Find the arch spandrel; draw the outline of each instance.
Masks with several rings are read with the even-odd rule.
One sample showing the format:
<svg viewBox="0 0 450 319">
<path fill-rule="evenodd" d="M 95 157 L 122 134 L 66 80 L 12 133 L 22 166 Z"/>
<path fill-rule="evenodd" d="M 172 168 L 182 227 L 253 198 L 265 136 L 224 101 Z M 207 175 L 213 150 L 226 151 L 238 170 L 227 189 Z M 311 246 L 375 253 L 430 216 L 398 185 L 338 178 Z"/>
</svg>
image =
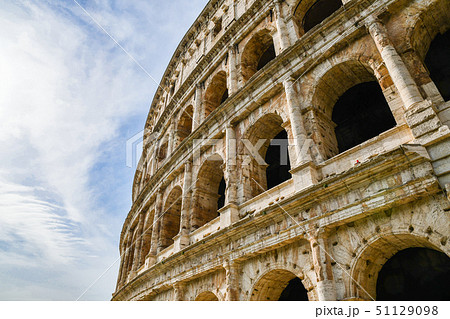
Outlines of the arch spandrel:
<svg viewBox="0 0 450 319">
<path fill-rule="evenodd" d="M 349 282 L 350 291 L 348 293 L 351 298 L 361 298 L 365 300 L 369 300 L 376 299 L 376 286 L 378 275 L 381 269 L 386 262 L 399 251 L 409 248 L 423 247 L 442 252 L 440 243 L 435 243 L 428 238 L 426 233 L 421 234 L 419 233 L 413 234 L 407 230 L 403 232 L 398 231 L 394 233 L 391 232 L 375 236 L 367 240 L 367 243 L 363 245 L 356 251 L 354 260 L 350 266 L 350 270 L 351 278 L 346 278 Z"/>
</svg>

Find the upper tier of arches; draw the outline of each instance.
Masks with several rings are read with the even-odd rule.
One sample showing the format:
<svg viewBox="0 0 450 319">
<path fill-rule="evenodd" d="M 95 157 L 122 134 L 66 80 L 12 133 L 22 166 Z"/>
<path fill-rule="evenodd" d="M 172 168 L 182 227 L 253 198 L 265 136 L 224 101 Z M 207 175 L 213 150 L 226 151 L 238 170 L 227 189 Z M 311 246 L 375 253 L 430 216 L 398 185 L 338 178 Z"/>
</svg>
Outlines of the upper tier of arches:
<svg viewBox="0 0 450 319">
<path fill-rule="evenodd" d="M 238 74 L 238 79 L 233 80 L 231 74 L 225 74 L 229 78 L 216 79 L 222 83 L 226 82 L 227 88 L 222 93 L 212 97 L 213 101 L 205 101 L 215 106 L 226 99 L 225 92 L 230 95 L 236 91 L 231 82 L 236 81 L 240 88 L 258 71 L 262 69 L 282 51 L 287 48 L 281 42 L 282 32 L 286 32 L 287 42 L 293 44 L 316 25 L 321 23 L 341 7 L 343 0 L 314 0 L 302 1 L 298 0 L 276 1 L 240 0 L 236 1 L 226 0 L 211 0 L 183 38 L 172 58 L 159 86 L 152 102 L 146 125 L 146 130 L 156 130 L 160 131 L 167 121 L 167 117 L 161 117 L 161 113 L 171 113 L 185 98 L 188 91 L 197 84 L 207 81 L 205 74 L 214 69 L 220 59 L 227 64 L 235 63 Z M 266 24 L 267 28 L 259 28 L 259 25 L 255 26 L 257 30 L 250 30 L 244 27 L 232 28 L 233 23 L 239 25 L 248 21 Z M 206 106 L 204 119 L 208 116 L 214 106 Z M 228 48 L 234 48 L 234 57 L 228 52 Z M 279 26 L 281 19 L 286 27 Z M 202 117 L 199 117 L 197 125 L 201 123 Z M 237 37 L 242 40 L 228 40 Z"/>
</svg>

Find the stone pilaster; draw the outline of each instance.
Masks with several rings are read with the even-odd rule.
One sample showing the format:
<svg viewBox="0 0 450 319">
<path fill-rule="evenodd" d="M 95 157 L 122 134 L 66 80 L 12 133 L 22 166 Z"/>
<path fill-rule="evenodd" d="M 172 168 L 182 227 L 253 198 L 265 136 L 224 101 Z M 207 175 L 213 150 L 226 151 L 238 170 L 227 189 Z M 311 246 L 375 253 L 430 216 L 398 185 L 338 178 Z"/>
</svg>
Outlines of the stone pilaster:
<svg viewBox="0 0 450 319">
<path fill-rule="evenodd" d="M 415 104 L 423 101 L 423 99 L 414 80 L 408 70 L 404 62 L 396 50 L 390 39 L 386 29 L 382 22 L 376 19 L 369 22 L 367 25 L 368 30 L 382 58 L 394 84 L 397 89 L 406 109 L 410 108 Z"/>
<path fill-rule="evenodd" d="M 333 277 L 333 273 L 331 267 L 331 260 L 328 245 L 327 239 L 322 235 L 321 237 L 314 235 L 309 238 L 311 249 L 314 268 L 316 276 L 316 281 L 315 283 L 317 295 L 320 301 L 331 301 L 336 300 L 336 291 Z"/>
<path fill-rule="evenodd" d="M 150 254 L 151 261 L 150 259 L 150 264 L 153 264 L 156 260 L 156 256 L 158 252 L 159 230 L 160 230 L 162 211 L 162 191 L 160 188 L 157 193 L 155 209 L 155 220 L 152 227 L 152 234 L 151 243 Z"/>
<path fill-rule="evenodd" d="M 277 26 L 278 35 L 281 51 L 283 51 L 291 45 L 288 31 L 286 25 L 285 20 L 283 16 L 281 4 L 282 1 L 278 0 L 276 0 L 275 3 L 276 27 Z"/>
<path fill-rule="evenodd" d="M 226 194 L 226 204 L 231 204 L 229 203 L 237 204 L 237 171 L 236 167 L 237 161 L 237 152 L 236 135 L 235 128 L 230 125 L 226 129 L 226 162 L 225 175 L 227 185 Z"/>
<path fill-rule="evenodd" d="M 192 163 L 189 159 L 185 164 L 184 178 L 183 187 L 183 194 L 182 198 L 180 230 L 179 247 L 181 249 L 189 245 L 189 233 L 190 225 L 189 227 L 190 215 L 191 197 L 192 191 L 191 193 L 192 185 Z"/>
<path fill-rule="evenodd" d="M 140 266 L 140 262 L 141 250 L 143 238 L 144 219 L 145 215 L 142 211 L 139 215 L 139 219 L 136 232 L 135 243 L 135 248 L 134 253 L 132 271 L 134 271 L 138 270 Z"/>
<path fill-rule="evenodd" d="M 219 210 L 220 216 L 220 222 L 221 228 L 225 228 L 236 222 L 239 218 L 237 187 L 238 182 L 237 171 L 237 159 L 236 136 L 235 128 L 230 125 L 228 125 L 226 129 L 226 151 L 225 172 L 224 177 L 226 181 L 225 206 Z"/>
<path fill-rule="evenodd" d="M 226 294 L 225 301 L 239 301 L 239 276 L 241 269 L 240 264 L 236 262 L 232 261 L 226 260 L 223 266 L 226 272 Z"/>
<path fill-rule="evenodd" d="M 193 131 L 195 131 L 195 129 L 199 127 L 202 120 L 203 109 L 202 92 L 203 91 L 201 82 L 196 85 L 195 96 L 195 104 L 193 112 L 193 121 L 192 125 L 193 127 Z"/>
<path fill-rule="evenodd" d="M 168 140 L 167 153 L 167 157 L 171 157 L 170 156 L 173 152 L 176 146 L 175 143 L 175 135 L 174 124 L 173 120 L 172 120 L 168 130 L 169 132 Z"/>
<path fill-rule="evenodd" d="M 238 78 L 236 51 L 236 49 L 234 46 L 230 46 L 228 52 L 228 82 L 229 96 L 230 96 L 237 92 L 238 88 L 238 82 L 237 78 Z"/>
<path fill-rule="evenodd" d="M 304 162 L 311 160 L 310 155 L 308 159 L 302 153 L 302 148 L 305 142 L 307 137 L 306 132 L 300 110 L 300 105 L 295 88 L 295 81 L 293 78 L 289 78 L 283 82 L 286 95 L 287 103 L 293 137 L 294 138 L 295 160 L 295 165 L 292 165 L 295 167 Z"/>
<path fill-rule="evenodd" d="M 449 128 L 441 123 L 432 101 L 423 99 L 419 91 L 418 87 L 403 61 L 390 40 L 385 27 L 380 20 L 375 19 L 367 24 L 369 32 L 373 39 L 389 73 L 395 86 L 396 86 L 405 108 L 405 119 L 416 139 L 415 143 L 424 145 L 428 145 L 434 141 L 446 138 L 450 136 Z"/>
</svg>

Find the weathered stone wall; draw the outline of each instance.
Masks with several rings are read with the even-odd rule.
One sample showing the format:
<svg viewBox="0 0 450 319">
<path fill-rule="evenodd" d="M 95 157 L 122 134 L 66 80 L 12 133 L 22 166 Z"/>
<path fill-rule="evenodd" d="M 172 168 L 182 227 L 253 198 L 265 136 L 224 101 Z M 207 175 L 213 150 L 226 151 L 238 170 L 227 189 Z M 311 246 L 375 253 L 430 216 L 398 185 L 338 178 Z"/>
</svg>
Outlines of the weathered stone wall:
<svg viewBox="0 0 450 319">
<path fill-rule="evenodd" d="M 133 183 L 133 205 L 124 224 L 120 242 L 121 264 L 114 300 L 277 300 L 294 277 L 300 279 L 309 300 L 370 300 L 375 298 L 378 273 L 387 260 L 401 250 L 412 247 L 425 247 L 450 255 L 448 244 L 450 173 L 450 106 L 430 76 L 424 59 L 435 36 L 450 29 L 450 2 L 445 0 L 350 0 L 306 33 L 302 22 L 316 1 L 211 0 L 177 48 L 152 103 L 145 128 L 144 149 Z M 334 107 L 343 94 L 356 85 L 369 82 L 377 83 L 397 125 L 340 154 L 333 118 Z M 288 135 L 291 178 L 267 190 L 266 165 L 257 160 L 265 157 L 271 140 L 284 129 Z M 258 69 L 260 60 L 273 43 L 276 57 Z M 219 196 L 225 196 L 225 206 L 218 209 Z M 225 195 L 218 194 L 224 180 Z"/>
</svg>

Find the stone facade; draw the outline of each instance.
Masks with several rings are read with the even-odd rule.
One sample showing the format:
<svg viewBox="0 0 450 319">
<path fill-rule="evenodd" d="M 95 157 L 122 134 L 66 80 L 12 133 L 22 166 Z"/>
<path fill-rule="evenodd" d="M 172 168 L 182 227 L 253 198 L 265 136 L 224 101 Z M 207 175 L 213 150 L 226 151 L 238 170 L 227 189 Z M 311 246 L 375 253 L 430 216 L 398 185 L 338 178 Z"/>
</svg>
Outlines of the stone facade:
<svg viewBox="0 0 450 319">
<path fill-rule="evenodd" d="M 399 252 L 416 246 L 449 256 L 450 129 L 450 102 L 440 85 L 433 80 L 426 61 L 439 59 L 430 57 L 435 37 L 447 34 L 450 27 L 450 0 L 342 0 L 265 1 L 255 0 L 211 0 L 180 43 L 166 71 L 152 103 L 145 128 L 143 153 L 134 179 L 132 207 L 124 224 L 120 240 L 121 264 L 113 300 L 279 300 L 301 286 L 308 300 L 370 300 L 379 298 L 377 284 L 382 266 Z M 273 149 L 271 141 L 282 132 L 289 142 L 287 178 L 282 179 L 278 167 L 273 174 L 267 156 Z M 352 107 L 357 90 L 369 104 L 376 100 L 374 91 L 382 101 L 369 111 Z"/>
</svg>

